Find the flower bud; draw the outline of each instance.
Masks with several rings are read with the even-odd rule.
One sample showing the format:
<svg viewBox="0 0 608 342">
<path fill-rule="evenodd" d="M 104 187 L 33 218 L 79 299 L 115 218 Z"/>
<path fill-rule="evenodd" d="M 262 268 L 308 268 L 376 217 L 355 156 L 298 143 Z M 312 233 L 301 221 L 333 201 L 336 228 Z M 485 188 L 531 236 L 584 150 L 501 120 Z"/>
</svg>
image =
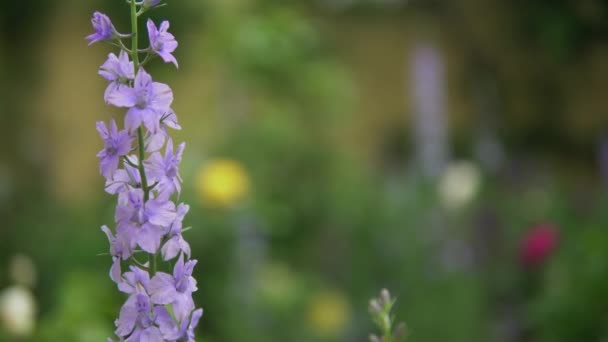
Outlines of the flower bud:
<svg viewBox="0 0 608 342">
<path fill-rule="evenodd" d="M 377 299 L 371 299 L 369 303 L 369 311 L 373 314 L 378 314 L 382 312 L 382 307 Z"/>
<path fill-rule="evenodd" d="M 383 305 L 385 305 L 390 304 L 391 300 L 390 292 L 386 289 L 382 289 L 380 294 L 380 298 L 381 300 Z"/>
<path fill-rule="evenodd" d="M 117 36 L 117 32 L 108 16 L 104 14 L 99 12 L 95 12 L 91 20 L 92 25 L 95 31 L 96 32 L 86 37 L 90 41 L 88 45 L 101 41 L 106 41 L 111 39 Z"/>
<path fill-rule="evenodd" d="M 143 3 L 144 8 L 150 8 L 158 5 L 161 1 L 162 0 L 144 0 Z"/>
</svg>

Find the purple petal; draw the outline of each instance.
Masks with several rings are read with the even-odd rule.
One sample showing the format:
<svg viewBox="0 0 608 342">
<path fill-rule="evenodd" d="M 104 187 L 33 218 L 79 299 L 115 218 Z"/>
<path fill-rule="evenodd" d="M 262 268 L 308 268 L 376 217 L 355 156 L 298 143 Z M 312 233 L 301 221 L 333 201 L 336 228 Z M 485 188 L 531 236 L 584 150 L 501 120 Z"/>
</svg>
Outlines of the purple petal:
<svg viewBox="0 0 608 342">
<path fill-rule="evenodd" d="M 133 132 L 140 126 L 143 121 L 143 117 L 148 111 L 144 109 L 141 109 L 137 107 L 131 107 L 128 111 L 125 117 L 125 127 L 128 132 Z"/>
<path fill-rule="evenodd" d="M 109 139 L 110 135 L 105 122 L 101 121 L 100 121 L 96 123 L 96 128 L 100 135 L 103 140 Z"/>
<path fill-rule="evenodd" d="M 152 85 L 152 94 L 151 106 L 157 110 L 161 112 L 161 115 L 168 111 L 173 101 L 173 93 L 171 89 L 168 85 L 157 82 L 153 82 Z"/>
<path fill-rule="evenodd" d="M 98 73 L 108 81 L 114 81 L 118 79 L 118 76 L 116 72 L 116 69 L 119 64 L 118 57 L 114 53 L 110 53 L 107 60 L 100 67 Z"/>
<path fill-rule="evenodd" d="M 119 160 L 120 157 L 117 155 L 106 155 L 100 162 L 100 173 L 107 179 L 111 178 L 114 171 L 118 168 Z"/>
<path fill-rule="evenodd" d="M 175 299 L 177 295 L 177 292 L 174 285 L 174 280 L 172 276 L 166 273 L 162 272 L 157 272 L 150 282 L 149 289 L 151 296 L 152 302 L 156 304 L 165 305 L 172 303 Z"/>
<path fill-rule="evenodd" d="M 167 340 L 176 340 L 180 338 L 183 334 L 181 334 L 179 328 L 165 307 L 161 306 L 157 306 L 153 309 L 156 316 L 156 322 L 163 336 Z"/>
<path fill-rule="evenodd" d="M 105 99 L 106 103 L 113 105 L 117 107 L 129 108 L 135 106 L 137 102 L 137 97 L 134 89 L 126 85 L 114 83 L 106 90 Z"/>
<path fill-rule="evenodd" d="M 181 250 L 185 253 L 188 258 L 190 258 L 191 254 L 191 250 L 190 246 L 187 241 L 180 236 L 179 238 L 180 240 L 180 244 Z"/>
<path fill-rule="evenodd" d="M 188 275 L 188 276 L 192 275 L 193 271 L 194 268 L 197 263 L 197 260 L 189 260 L 189 261 L 185 263 L 184 270 L 184 275 Z"/>
<path fill-rule="evenodd" d="M 178 123 L 177 117 L 175 113 L 171 109 L 170 111 L 164 114 L 165 120 L 164 118 L 163 123 L 168 127 L 169 127 L 173 129 L 179 130 L 182 128 L 181 127 Z"/>
<path fill-rule="evenodd" d="M 124 50 L 121 50 L 121 51 L 118 58 L 119 74 L 120 75 L 128 79 L 134 79 L 135 75 L 134 70 L 134 63 L 130 61 L 129 56 Z"/>
<path fill-rule="evenodd" d="M 164 33 L 166 33 L 170 27 L 170 22 L 166 20 L 162 22 L 159 28 L 159 32 Z"/>
<path fill-rule="evenodd" d="M 158 35 L 158 31 L 156 26 L 152 20 L 150 19 L 148 19 L 147 23 L 147 27 L 148 31 L 149 39 L 151 43 L 155 41 L 155 40 Z"/>
<path fill-rule="evenodd" d="M 115 238 L 112 233 L 110 229 L 105 225 L 104 224 L 101 228 L 101 229 L 106 235 L 110 243 L 114 243 L 113 242 Z"/>
<path fill-rule="evenodd" d="M 149 222 L 155 225 L 165 227 L 169 227 L 174 220 L 176 216 L 175 205 L 173 202 L 169 201 L 150 200 L 146 205 L 146 213 L 148 217 Z"/>
<path fill-rule="evenodd" d="M 203 313 L 203 309 L 199 309 L 195 311 L 194 311 L 191 318 L 187 333 L 187 342 L 195 342 L 195 340 L 194 331 L 198 324 L 201 317 L 202 317 Z"/>
<path fill-rule="evenodd" d="M 157 53 L 161 58 L 164 62 L 168 63 L 172 63 L 177 67 L 175 68 L 179 68 L 179 66 L 176 58 L 170 53 L 168 51 L 162 50 L 163 51 L 158 51 Z"/>
<path fill-rule="evenodd" d="M 182 253 L 174 266 L 174 271 L 173 273 L 174 279 L 179 280 L 183 277 L 184 273 L 184 257 Z"/>
<path fill-rule="evenodd" d="M 132 140 L 133 140 L 126 130 L 125 130 L 118 132 L 116 137 L 117 147 L 117 151 L 116 153 L 121 156 L 124 156 L 128 154 L 131 150 L 132 144 Z"/>
<path fill-rule="evenodd" d="M 152 326 L 142 331 L 140 338 L 140 342 L 164 342 L 162 335 L 160 331 L 157 327 Z"/>
<path fill-rule="evenodd" d="M 146 152 L 154 152 L 159 150 L 163 145 L 165 141 L 167 133 L 166 133 L 164 129 L 160 129 L 157 133 L 153 134 L 150 135 L 146 142 Z"/>
<path fill-rule="evenodd" d="M 149 253 L 155 254 L 160 247 L 161 242 L 164 232 L 162 228 L 148 223 L 145 223 L 139 230 L 137 236 L 137 242 L 140 247 L 145 251 Z"/>
<path fill-rule="evenodd" d="M 135 326 L 138 315 L 136 304 L 137 297 L 138 296 L 134 295 L 129 298 L 123 306 L 120 311 L 119 317 L 115 323 L 117 328 L 115 332 L 118 336 L 126 336 L 130 334 L 133 330 Z"/>
<path fill-rule="evenodd" d="M 159 112 L 154 110 L 150 107 L 151 108 L 142 109 L 142 116 L 143 122 L 148 131 L 153 134 L 157 134 L 160 130 L 160 116 Z"/>
<path fill-rule="evenodd" d="M 122 281 L 121 268 L 120 258 L 116 257 L 113 258 L 113 263 L 110 272 L 110 277 L 114 282 L 118 284 Z"/>
<path fill-rule="evenodd" d="M 147 90 L 147 89 L 150 85 L 152 83 L 152 79 L 150 75 L 142 68 L 140 68 L 135 78 L 134 83 L 134 87 L 138 92 L 142 90 Z"/>
<path fill-rule="evenodd" d="M 180 251 L 181 249 L 179 238 L 179 236 L 174 236 L 166 242 L 162 249 L 162 255 L 164 260 L 167 261 L 172 259 L 176 257 Z"/>
<path fill-rule="evenodd" d="M 195 307 L 192 297 L 190 293 L 180 293 L 178 292 L 175 297 L 175 299 L 172 304 L 173 311 L 178 321 L 182 321 L 187 318 Z"/>
<path fill-rule="evenodd" d="M 164 159 L 159 152 L 156 152 L 151 154 L 149 158 L 145 161 L 145 165 L 148 167 L 149 173 L 148 175 L 151 181 L 155 182 L 161 180 L 165 173 Z"/>
</svg>

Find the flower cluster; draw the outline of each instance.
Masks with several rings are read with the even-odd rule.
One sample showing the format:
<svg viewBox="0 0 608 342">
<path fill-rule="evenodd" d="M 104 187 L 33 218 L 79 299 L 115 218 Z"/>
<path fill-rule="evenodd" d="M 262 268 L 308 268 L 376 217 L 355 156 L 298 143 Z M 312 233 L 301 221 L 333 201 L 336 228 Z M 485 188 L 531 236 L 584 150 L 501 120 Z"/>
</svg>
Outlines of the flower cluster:
<svg viewBox="0 0 608 342">
<path fill-rule="evenodd" d="M 137 19 L 149 9 L 159 6 L 160 1 L 130 1 L 133 33 L 120 34 L 106 15 L 95 12 L 92 21 L 95 32 L 86 38 L 92 43 L 106 41 L 121 48 L 118 55 L 110 53 L 98 72 L 108 83 L 104 98 L 107 104 L 126 109 L 124 129 L 120 130 L 115 121 L 97 123 L 97 129 L 105 146 L 97 155 L 100 160 L 100 173 L 106 180 L 105 191 L 118 197 L 115 215 L 115 230 L 105 226 L 101 228 L 108 238 L 113 262 L 110 271 L 110 277 L 117 284 L 118 290 L 128 295 L 116 321 L 116 335 L 120 341 L 136 342 L 159 341 L 194 341 L 194 331 L 202 314 L 202 309 L 196 309 L 192 297 L 197 288 L 196 280 L 191 276 L 197 260 L 192 260 L 190 246 L 182 236 L 183 229 L 182 222 L 189 209 L 188 205 L 174 203 L 174 198 L 179 196 L 182 180 L 178 171 L 185 144 L 175 146 L 169 134 L 169 129 L 180 129 L 175 112 L 171 109 L 174 94 L 168 85 L 154 81 L 144 68 L 145 64 L 157 56 L 165 62 L 179 65 L 173 54 L 178 44 L 173 35 L 168 32 L 169 22 L 162 22 L 159 27 L 150 19 L 147 24 L 150 47 L 138 50 L 137 33 Z M 169 262 L 175 261 L 171 274 L 157 271 L 157 257 Z M 127 48 L 123 40 L 131 37 L 131 48 Z M 140 63 L 140 54 L 146 55 Z M 146 255 L 148 260 L 139 260 Z"/>
</svg>

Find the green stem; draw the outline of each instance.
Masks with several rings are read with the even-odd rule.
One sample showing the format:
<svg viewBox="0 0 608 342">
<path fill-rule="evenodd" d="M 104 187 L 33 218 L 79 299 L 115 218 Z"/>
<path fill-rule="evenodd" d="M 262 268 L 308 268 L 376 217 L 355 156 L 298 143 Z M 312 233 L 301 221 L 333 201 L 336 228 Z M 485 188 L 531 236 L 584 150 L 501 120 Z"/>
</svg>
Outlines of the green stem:
<svg viewBox="0 0 608 342">
<path fill-rule="evenodd" d="M 157 263 L 156 254 L 149 254 L 149 270 L 152 276 L 156 273 Z"/>
<path fill-rule="evenodd" d="M 138 25 L 137 8 L 135 0 L 131 0 L 131 18 L 132 38 L 131 36 L 132 47 L 131 51 L 134 67 L 136 74 L 139 67 L 138 44 Z"/>
<path fill-rule="evenodd" d="M 135 0 L 131 0 L 130 4 L 131 8 L 131 21 L 132 35 L 131 40 L 132 44 L 131 49 L 131 54 L 133 61 L 135 75 L 138 71 L 140 66 L 139 60 L 138 43 L 138 15 L 136 2 Z M 138 139 L 139 161 L 139 172 L 141 177 L 142 189 L 144 193 L 144 204 L 148 201 L 150 189 L 147 183 L 147 179 L 143 162 L 145 159 L 144 134 L 142 126 L 140 125 L 137 131 Z M 156 272 L 156 254 L 149 254 L 149 267 L 148 271 L 152 277 Z"/>
<path fill-rule="evenodd" d="M 145 158 L 144 140 L 142 127 L 140 126 L 137 131 L 138 135 L 139 157 L 139 163 L 138 165 L 141 178 L 142 188 L 144 192 L 144 203 L 148 202 L 149 196 L 149 188 L 147 183 L 147 179 L 143 162 Z"/>
</svg>

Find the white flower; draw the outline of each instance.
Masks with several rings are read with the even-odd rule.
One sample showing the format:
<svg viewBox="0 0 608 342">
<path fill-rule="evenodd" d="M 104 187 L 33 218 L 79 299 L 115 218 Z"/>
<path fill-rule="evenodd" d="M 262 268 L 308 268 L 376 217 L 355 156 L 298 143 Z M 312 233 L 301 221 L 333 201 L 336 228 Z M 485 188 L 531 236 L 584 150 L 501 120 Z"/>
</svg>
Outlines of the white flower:
<svg viewBox="0 0 608 342">
<path fill-rule="evenodd" d="M 481 181 L 481 175 L 479 169 L 474 163 L 466 161 L 450 163 L 439 180 L 438 189 L 439 198 L 442 205 L 451 210 L 457 210 L 467 205 L 475 196 L 479 189 Z"/>
<path fill-rule="evenodd" d="M 32 293 L 26 287 L 14 286 L 3 290 L 0 294 L 0 321 L 4 329 L 11 335 L 23 337 L 28 336 L 32 334 L 35 326 L 36 303 Z"/>
</svg>

